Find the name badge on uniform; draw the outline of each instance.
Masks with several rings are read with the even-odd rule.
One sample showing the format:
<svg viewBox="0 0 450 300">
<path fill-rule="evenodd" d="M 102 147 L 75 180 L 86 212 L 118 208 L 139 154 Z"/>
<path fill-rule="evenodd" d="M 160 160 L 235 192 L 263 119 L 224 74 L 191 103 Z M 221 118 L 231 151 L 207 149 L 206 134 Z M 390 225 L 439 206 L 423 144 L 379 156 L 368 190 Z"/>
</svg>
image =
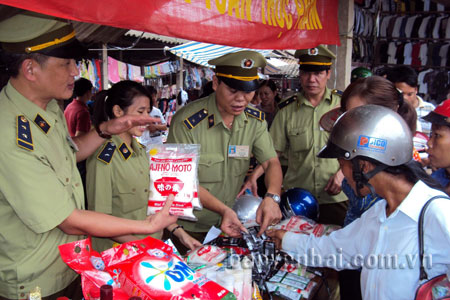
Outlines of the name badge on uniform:
<svg viewBox="0 0 450 300">
<path fill-rule="evenodd" d="M 78 146 L 76 144 L 70 136 L 68 134 L 67 138 L 67 142 L 68 141 L 71 148 L 76 152 L 80 151 L 79 150 Z"/>
<path fill-rule="evenodd" d="M 249 156 L 249 146 L 243 145 L 230 145 L 228 148 L 228 157 L 233 157 L 248 158 Z"/>
</svg>

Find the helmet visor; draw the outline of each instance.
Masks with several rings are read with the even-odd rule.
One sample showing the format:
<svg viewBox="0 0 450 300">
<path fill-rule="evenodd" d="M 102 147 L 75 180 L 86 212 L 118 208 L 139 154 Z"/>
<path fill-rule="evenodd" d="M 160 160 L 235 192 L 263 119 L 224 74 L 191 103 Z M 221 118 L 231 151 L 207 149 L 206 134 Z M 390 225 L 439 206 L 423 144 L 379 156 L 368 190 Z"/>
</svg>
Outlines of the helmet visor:
<svg viewBox="0 0 450 300">
<path fill-rule="evenodd" d="M 317 155 L 317 157 L 322 158 L 343 158 L 348 159 L 350 156 L 348 152 L 336 145 L 330 141 L 328 141 L 328 144 L 321 149 Z"/>
</svg>

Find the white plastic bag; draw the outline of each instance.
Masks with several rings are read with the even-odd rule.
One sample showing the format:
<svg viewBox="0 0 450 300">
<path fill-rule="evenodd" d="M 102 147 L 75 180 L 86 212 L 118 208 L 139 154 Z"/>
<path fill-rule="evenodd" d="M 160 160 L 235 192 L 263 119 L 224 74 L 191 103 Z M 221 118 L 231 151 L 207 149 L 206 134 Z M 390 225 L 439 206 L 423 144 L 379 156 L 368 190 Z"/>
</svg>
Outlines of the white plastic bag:
<svg viewBox="0 0 450 300">
<path fill-rule="evenodd" d="M 148 204 L 148 215 L 153 214 L 162 209 L 167 198 L 172 193 L 175 197 L 174 201 L 170 209 L 170 213 L 184 219 L 196 221 L 197 220 L 193 212 L 194 209 L 202 209 L 198 196 L 198 166 L 200 145 L 194 144 L 154 144 L 148 151 L 150 162 L 150 192 Z"/>
</svg>

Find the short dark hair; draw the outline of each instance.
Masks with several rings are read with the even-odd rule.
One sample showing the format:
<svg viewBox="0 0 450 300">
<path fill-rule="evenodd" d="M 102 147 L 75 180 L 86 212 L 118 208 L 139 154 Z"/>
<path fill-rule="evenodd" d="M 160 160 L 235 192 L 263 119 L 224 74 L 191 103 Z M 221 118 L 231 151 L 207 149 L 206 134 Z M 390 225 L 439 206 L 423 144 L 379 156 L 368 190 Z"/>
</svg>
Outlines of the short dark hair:
<svg viewBox="0 0 450 300">
<path fill-rule="evenodd" d="M 1 64 L 5 66 L 6 71 L 9 76 L 13 77 L 17 77 L 22 64 L 26 59 L 32 59 L 36 61 L 41 67 L 48 59 L 50 57 L 39 53 L 25 54 L 18 54 L 8 53 L 1 50 Z"/>
<path fill-rule="evenodd" d="M 90 80 L 84 78 L 80 78 L 76 80 L 74 86 L 74 96 L 76 97 L 80 97 L 84 95 L 89 91 L 91 91 L 93 86 Z"/>
<path fill-rule="evenodd" d="M 398 66 L 387 70 L 387 76 L 386 78 L 395 84 L 395 83 L 399 83 L 403 82 L 412 87 L 418 87 L 418 77 L 416 71 L 412 68 L 408 66 Z"/>
</svg>

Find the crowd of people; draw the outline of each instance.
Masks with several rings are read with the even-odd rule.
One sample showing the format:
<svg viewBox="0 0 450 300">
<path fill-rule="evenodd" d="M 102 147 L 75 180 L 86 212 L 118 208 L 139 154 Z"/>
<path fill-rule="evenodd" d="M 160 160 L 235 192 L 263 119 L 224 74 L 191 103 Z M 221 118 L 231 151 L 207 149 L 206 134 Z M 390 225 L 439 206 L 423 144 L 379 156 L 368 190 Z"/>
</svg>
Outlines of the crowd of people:
<svg viewBox="0 0 450 300">
<path fill-rule="evenodd" d="M 158 103 L 156 89 L 131 81 L 121 81 L 93 96 L 90 81 L 78 77 L 75 60 L 85 54 L 85 50 L 75 38 L 73 27 L 59 20 L 31 14 L 19 14 L 0 22 L 0 40 L 10 79 L 0 93 L 0 119 L 4 142 L 0 157 L 0 299 L 24 299 L 30 290 L 39 285 L 44 300 L 64 296 L 81 300 L 80 279 L 59 257 L 57 246 L 92 235 L 94 248 L 99 251 L 112 247 L 115 242 L 122 243 L 150 235 L 160 239 L 165 229 L 181 253 L 200 246 L 211 226 L 217 226 L 230 237 L 240 237 L 245 228 L 232 208 L 236 197 L 249 190 L 263 199 L 256 212 L 256 221 L 260 226 L 259 235 L 266 232 L 279 247 L 295 256 L 341 256 L 341 264 L 327 265 L 323 262 L 306 259 L 305 265 L 330 267 L 338 271 L 350 269 L 339 274 L 340 289 L 332 284 L 332 299 L 412 299 L 419 282 L 419 262 L 415 262 L 407 269 L 371 268 L 362 260 L 356 264 L 354 257 L 397 255 L 403 263 L 406 256 L 418 254 L 417 227 L 420 210 L 431 197 L 450 195 L 450 99 L 435 107 L 417 96 L 417 76 L 412 68 L 389 69 L 386 78 L 362 71 L 343 92 L 327 88 L 335 55 L 324 46 L 296 51 L 295 56 L 299 60 L 301 92 L 282 100 L 274 80 L 259 81 L 258 70 L 267 64 L 263 55 L 248 50 L 227 54 L 209 61 L 215 68 L 215 76 L 201 99 L 188 103 L 187 95 L 181 91 L 175 100 L 176 112 L 166 121 L 164 99 Z M 197 222 L 181 221 L 168 212 L 174 196 L 169 196 L 162 210 L 154 215 L 147 216 L 150 180 L 147 146 L 164 142 L 179 144 L 200 144 L 198 195 L 204 209 L 196 212 Z M 319 222 L 344 226 L 328 236 L 320 237 L 268 229 L 282 220 L 279 204 L 282 190 L 300 188 L 310 191 L 319 203 Z M 425 216 L 425 250 L 433 259 L 433 264 L 425 267 L 430 276 L 447 273 L 450 257 L 441 250 L 450 247 L 450 202 L 441 198 L 431 204 Z M 419 155 L 413 146 L 413 137 L 418 130 L 427 137 L 427 153 Z M 62 112 L 55 100 L 75 98 Z M 28 23 L 26 30 L 17 24 Z M 167 142 L 161 137 L 168 131 Z"/>
</svg>

